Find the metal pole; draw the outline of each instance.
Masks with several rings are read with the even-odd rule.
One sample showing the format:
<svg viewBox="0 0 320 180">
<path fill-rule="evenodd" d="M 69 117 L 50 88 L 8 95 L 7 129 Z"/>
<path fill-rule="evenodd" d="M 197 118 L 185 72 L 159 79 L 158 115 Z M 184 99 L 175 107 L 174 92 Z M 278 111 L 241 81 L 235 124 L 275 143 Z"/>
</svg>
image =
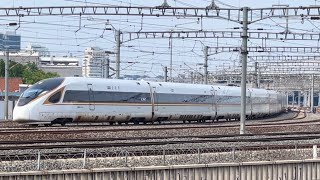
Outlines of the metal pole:
<svg viewBox="0 0 320 180">
<path fill-rule="evenodd" d="M 102 59 L 101 62 L 101 78 L 106 78 L 106 64 L 105 59 Z"/>
<path fill-rule="evenodd" d="M 6 54 L 5 69 L 5 101 L 4 112 L 5 110 L 4 117 L 5 115 L 4 119 L 7 120 L 8 120 L 8 101 L 9 85 L 9 80 L 8 75 L 9 67 L 8 63 L 9 65 L 9 52 L 7 49 Z"/>
<path fill-rule="evenodd" d="M 288 109 L 289 105 L 289 92 L 287 90 L 286 95 L 286 106 Z"/>
<path fill-rule="evenodd" d="M 301 91 L 298 91 L 298 107 L 300 107 L 301 101 Z"/>
<path fill-rule="evenodd" d="M 194 76 L 193 72 L 190 72 L 191 80 L 191 84 L 195 83 L 194 82 Z M 319 97 L 319 99 L 320 99 L 320 98 Z"/>
<path fill-rule="evenodd" d="M 308 95 L 308 105 L 307 106 L 311 107 L 311 88 L 309 88 Z"/>
<path fill-rule="evenodd" d="M 310 91 L 311 95 L 310 98 L 310 104 L 311 102 L 310 108 L 311 112 L 313 112 L 314 102 L 314 74 L 312 74 L 311 79 L 312 77 L 311 81 L 312 79 L 311 84 L 311 93 Z"/>
<path fill-rule="evenodd" d="M 294 107 L 295 97 L 294 91 L 292 91 L 292 107 Z"/>
<path fill-rule="evenodd" d="M 87 153 L 85 148 L 84 152 L 83 157 L 82 169 L 83 168 L 85 168 L 86 164 Z"/>
<path fill-rule="evenodd" d="M 255 77 L 254 82 L 254 88 L 258 88 L 258 62 L 255 62 L 254 66 L 255 70 L 254 77 Z"/>
<path fill-rule="evenodd" d="M 243 26 L 242 45 L 241 53 L 242 57 L 242 69 L 241 88 L 241 108 L 240 127 L 240 134 L 245 134 L 245 130 L 246 110 L 246 85 L 247 65 L 247 59 L 248 53 L 247 48 L 248 34 L 247 36 L 248 26 L 248 7 L 244 7 L 243 10 Z"/>
<path fill-rule="evenodd" d="M 258 65 L 257 69 L 258 67 L 258 75 L 257 79 L 258 87 L 259 89 L 261 85 L 260 84 L 260 80 L 262 76 L 261 75 L 261 71 Z"/>
<path fill-rule="evenodd" d="M 204 49 L 204 57 L 205 55 L 204 64 L 204 76 L 205 80 L 204 78 L 204 84 L 208 84 L 208 69 L 207 71 L 208 67 L 208 46 L 205 46 Z"/>
<path fill-rule="evenodd" d="M 166 153 L 164 148 L 163 153 L 163 165 L 167 164 L 166 163 Z"/>
<path fill-rule="evenodd" d="M 320 93 L 319 91 L 318 98 L 318 107 L 320 107 Z"/>
<path fill-rule="evenodd" d="M 168 82 L 168 76 L 167 72 L 168 74 L 167 66 L 165 66 L 164 69 L 164 81 L 167 82 Z"/>
<path fill-rule="evenodd" d="M 41 155 L 40 151 L 38 151 L 37 164 L 37 170 L 40 170 L 40 167 Z"/>
<path fill-rule="evenodd" d="M 106 69 L 106 78 L 110 78 L 110 71 L 109 73 L 110 66 L 110 62 L 109 58 L 107 58 Z"/>
<path fill-rule="evenodd" d="M 201 152 L 199 147 L 198 149 L 198 164 L 202 163 L 201 162 Z"/>
<path fill-rule="evenodd" d="M 116 79 L 119 79 L 120 77 L 120 47 L 121 43 L 120 38 L 120 31 L 118 30 L 116 30 L 116 38 L 117 46 L 116 44 L 117 48 L 116 61 Z"/>
<path fill-rule="evenodd" d="M 318 155 L 317 157 L 317 145 L 313 145 L 313 159 L 317 159 Z"/>
<path fill-rule="evenodd" d="M 172 73 L 172 62 L 173 56 L 172 58 L 173 48 L 173 43 L 172 38 L 169 39 L 170 53 L 170 82 L 173 82 Z"/>
<path fill-rule="evenodd" d="M 304 91 L 303 100 L 303 106 L 306 107 L 307 107 L 307 99 L 308 95 L 307 91 Z"/>
</svg>

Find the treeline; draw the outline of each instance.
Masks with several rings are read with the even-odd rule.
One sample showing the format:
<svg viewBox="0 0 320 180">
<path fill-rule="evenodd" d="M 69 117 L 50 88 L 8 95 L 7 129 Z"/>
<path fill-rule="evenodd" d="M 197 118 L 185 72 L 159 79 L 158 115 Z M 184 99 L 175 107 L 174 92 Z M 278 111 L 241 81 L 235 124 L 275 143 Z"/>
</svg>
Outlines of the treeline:
<svg viewBox="0 0 320 180">
<path fill-rule="evenodd" d="M 13 61 L 10 61 L 9 66 L 9 77 L 21 77 L 23 81 L 23 83 L 28 84 L 33 84 L 43 79 L 55 77 L 58 77 L 59 75 L 57 73 L 45 72 L 44 71 L 39 69 L 35 63 L 28 63 L 25 65 L 20 64 Z M 5 76 L 5 64 L 4 60 L 0 60 L 0 76 L 3 77 Z"/>
</svg>

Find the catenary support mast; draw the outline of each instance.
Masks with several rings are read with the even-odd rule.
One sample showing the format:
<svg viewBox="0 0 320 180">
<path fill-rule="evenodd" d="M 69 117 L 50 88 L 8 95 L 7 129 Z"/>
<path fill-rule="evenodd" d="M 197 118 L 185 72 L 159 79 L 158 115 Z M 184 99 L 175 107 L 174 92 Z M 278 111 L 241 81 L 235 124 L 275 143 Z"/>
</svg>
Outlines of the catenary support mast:
<svg viewBox="0 0 320 180">
<path fill-rule="evenodd" d="M 244 7 L 243 10 L 243 23 L 242 21 L 243 27 L 242 46 L 241 50 L 242 64 L 242 68 L 241 87 L 241 107 L 240 126 L 240 134 L 245 134 L 245 130 L 246 110 L 246 86 L 247 66 L 247 61 L 248 53 L 247 49 L 248 35 L 247 36 L 248 30 L 248 7 Z"/>
</svg>

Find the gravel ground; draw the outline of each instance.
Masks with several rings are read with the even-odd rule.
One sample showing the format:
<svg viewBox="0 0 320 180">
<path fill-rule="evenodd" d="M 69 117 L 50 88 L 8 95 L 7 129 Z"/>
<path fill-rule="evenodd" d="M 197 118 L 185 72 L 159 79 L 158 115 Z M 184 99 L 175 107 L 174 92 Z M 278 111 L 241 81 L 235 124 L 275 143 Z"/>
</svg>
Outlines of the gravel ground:
<svg viewBox="0 0 320 180">
<path fill-rule="evenodd" d="M 125 126 L 129 130 L 118 132 L 93 132 L 73 134 L 53 134 L 49 132 L 58 129 L 71 129 L 69 130 L 78 129 L 76 130 L 83 129 L 123 129 L 124 126 L 111 126 L 103 127 L 105 126 L 89 127 L 78 127 L 46 128 L 48 129 L 47 133 L 20 134 L 0 135 L 0 140 L 7 141 L 37 140 L 56 139 L 65 139 L 88 138 L 104 138 L 111 137 L 115 138 L 124 137 L 142 137 L 140 136 L 149 137 L 178 136 L 210 135 L 227 134 L 239 134 L 239 127 L 209 128 L 203 128 L 181 129 L 162 130 L 148 131 L 142 130 L 130 131 L 131 128 L 153 128 L 156 126 L 152 126 Z M 287 126 L 273 127 L 247 127 L 247 133 L 259 133 L 272 132 L 276 132 L 303 131 L 317 131 L 320 126 L 320 122 L 316 124 L 308 126 L 294 125 L 286 127 Z M 316 118 L 320 119 L 320 115 L 312 115 L 302 120 L 294 120 L 301 122 L 305 121 L 305 119 L 310 120 L 316 119 Z M 200 124 L 189 124 L 185 125 L 170 125 L 170 127 L 177 127 L 186 126 L 191 127 L 198 126 Z M 282 119 L 288 117 L 293 117 L 295 113 L 289 113 L 281 115 Z M 260 121 L 251 121 L 246 124 L 253 124 L 266 123 L 262 120 Z M 228 124 L 239 124 L 239 122 L 228 122 Z M 38 129 L 41 130 L 45 129 L 45 126 Z M 200 125 L 201 126 L 205 126 L 209 124 L 207 124 Z M 219 123 L 213 126 L 219 126 Z M 164 127 L 168 127 L 168 125 L 164 126 Z M 276 117 L 279 119 L 281 117 Z M 160 127 L 163 127 L 161 124 Z M 275 118 L 272 120 L 276 120 Z"/>
<path fill-rule="evenodd" d="M 181 129 L 165 130 L 145 131 L 141 130 L 137 131 L 133 131 L 111 132 L 93 132 L 73 134 L 55 134 L 49 133 L 23 134 L 0 135 L 0 140 L 5 141 L 39 140 L 54 139 L 60 140 L 58 139 L 94 138 L 107 138 L 139 137 L 156 137 L 179 136 L 189 136 L 222 135 L 231 135 L 238 134 L 240 130 L 238 127 L 232 127 L 228 128 L 207 128 Z M 320 131 L 320 123 L 314 124 L 302 125 L 293 125 L 289 126 L 285 125 L 281 126 L 249 127 L 246 128 L 246 133 L 251 134 L 265 133 L 276 132 L 305 132 Z"/>
<path fill-rule="evenodd" d="M 112 167 L 131 166 L 167 165 L 180 164 L 203 163 L 226 162 L 237 162 L 267 160 L 300 159 L 305 159 L 312 158 L 312 149 L 304 150 L 300 149 L 296 150 L 266 150 L 266 146 L 277 145 L 284 145 L 291 146 L 306 144 L 320 144 L 320 139 L 312 140 L 298 140 L 267 142 L 228 142 L 196 143 L 174 144 L 155 146 L 121 147 L 99 148 L 86 149 L 88 156 L 84 168 Z M 116 137 L 129 137 L 142 136 L 147 137 L 203 135 L 234 134 L 239 134 L 239 128 L 216 128 L 194 129 L 181 129 L 154 131 L 133 131 L 93 133 L 69 134 L 56 134 L 46 133 L 25 135 L 27 134 L 0 135 L 0 140 L 25 140 L 50 139 L 54 139 L 91 138 Z M 293 132 L 297 131 L 302 132 L 320 131 L 320 123 L 316 124 L 314 123 L 304 126 L 300 125 L 296 125 L 273 127 L 247 127 L 247 133 L 287 132 Z M 63 159 L 49 160 L 44 157 L 41 161 L 40 168 L 48 170 L 53 169 L 70 169 L 83 167 L 83 159 Z M 25 171 L 36 170 L 37 166 L 37 161 L 33 160 L 26 160 L 24 161 L 14 161 L 8 162 L 2 161 L 0 164 L 0 171 Z M 201 153 L 199 162 L 199 154 L 197 154 L 197 149 L 202 149 L 213 148 L 218 151 L 224 149 L 231 149 L 235 147 L 245 147 L 248 146 L 260 146 L 259 151 L 239 151 L 227 153 Z M 124 151 L 144 151 L 146 150 L 153 150 L 159 152 L 159 156 L 155 156 L 139 157 L 131 156 L 124 158 Z M 167 155 L 163 159 L 163 150 L 170 149 L 194 149 L 196 154 L 190 155 Z M 36 154 L 40 151 L 32 148 L 28 150 L 12 150 L 0 151 L 0 155 L 17 154 Z M 41 154 L 52 153 L 76 152 L 74 151 L 84 152 L 84 149 L 68 148 L 62 149 L 50 149 L 40 150 Z M 298 120 L 288 120 L 280 122 L 300 121 L 300 122 L 320 119 L 320 114 L 308 114 L 306 118 Z M 113 128 L 122 128 L 125 126 L 109 126 L 107 127 L 100 126 L 96 127 L 61 127 L 69 129 Z M 104 158 L 90 158 L 90 152 L 95 152 L 97 151 L 105 154 Z M 10 128 L 10 122 L 0 123 L 0 128 L 6 127 Z M 266 119 L 259 121 L 248 121 L 247 124 L 258 123 L 266 123 Z M 281 119 L 284 116 L 293 117 L 293 112 L 281 115 Z M 278 121 L 280 117 L 272 118 L 267 121 Z M 109 156 L 116 154 L 123 157 L 114 158 Z M 199 124 L 188 124 L 188 126 L 199 126 Z M 137 128 L 137 126 L 126 126 L 126 128 Z M 237 124 L 240 122 L 228 122 L 228 124 Z M 182 125 L 170 125 L 170 127 L 179 127 Z M 232 139 L 249 138 L 247 137 L 236 137 Z M 189 138 L 184 139 L 175 139 L 178 140 L 192 140 Z M 155 126 L 140 126 L 144 128 Z M 156 141 L 164 141 L 162 140 L 153 140 Z"/>
</svg>

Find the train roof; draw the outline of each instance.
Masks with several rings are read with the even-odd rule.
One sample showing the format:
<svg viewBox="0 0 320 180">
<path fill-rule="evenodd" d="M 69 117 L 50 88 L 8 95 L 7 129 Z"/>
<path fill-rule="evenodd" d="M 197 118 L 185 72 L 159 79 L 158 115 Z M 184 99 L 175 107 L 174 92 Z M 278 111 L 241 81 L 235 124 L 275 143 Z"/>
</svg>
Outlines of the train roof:
<svg viewBox="0 0 320 180">
<path fill-rule="evenodd" d="M 241 87 L 229 86 L 214 85 L 194 84 L 183 83 L 165 82 L 144 81 L 143 80 L 137 81 L 139 80 L 132 80 L 112 79 L 95 78 L 77 77 L 65 77 L 65 82 L 68 83 L 78 82 L 89 83 L 87 82 L 94 83 L 107 83 L 105 82 L 113 83 L 117 83 L 121 82 L 121 84 L 123 83 L 134 84 L 138 83 L 145 84 L 150 84 L 156 86 L 162 86 L 172 88 L 198 88 L 202 88 L 206 89 L 212 87 L 215 89 L 232 91 L 235 90 L 239 90 L 240 88 Z M 260 89 L 252 88 L 248 88 L 248 90 L 256 94 L 266 94 L 264 93 L 273 94 L 277 94 L 277 92 L 273 90 Z"/>
</svg>

